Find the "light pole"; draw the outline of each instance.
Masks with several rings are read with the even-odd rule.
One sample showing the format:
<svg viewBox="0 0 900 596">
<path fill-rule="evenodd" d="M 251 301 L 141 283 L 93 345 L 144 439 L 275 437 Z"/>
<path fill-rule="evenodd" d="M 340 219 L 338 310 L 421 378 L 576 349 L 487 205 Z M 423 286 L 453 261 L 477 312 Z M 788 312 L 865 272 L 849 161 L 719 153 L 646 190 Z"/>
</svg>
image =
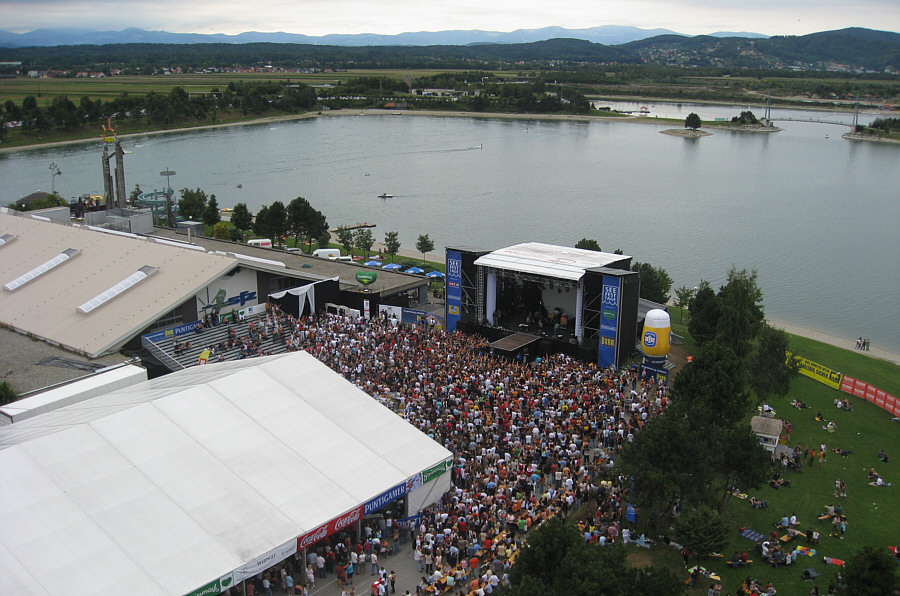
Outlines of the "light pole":
<svg viewBox="0 0 900 596">
<path fill-rule="evenodd" d="M 54 162 L 50 164 L 49 168 L 52 173 L 51 176 L 51 186 L 52 194 L 54 195 L 56 194 L 55 187 L 55 177 L 61 175 L 62 173 L 59 168 L 57 164 Z"/>
</svg>

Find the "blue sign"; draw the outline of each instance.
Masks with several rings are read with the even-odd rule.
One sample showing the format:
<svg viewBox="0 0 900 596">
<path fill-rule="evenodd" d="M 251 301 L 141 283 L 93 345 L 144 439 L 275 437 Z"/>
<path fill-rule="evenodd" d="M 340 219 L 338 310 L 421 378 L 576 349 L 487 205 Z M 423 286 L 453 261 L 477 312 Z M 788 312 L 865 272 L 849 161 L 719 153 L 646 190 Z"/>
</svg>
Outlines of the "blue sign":
<svg viewBox="0 0 900 596">
<path fill-rule="evenodd" d="M 627 503 L 626 508 L 626 520 L 635 524 L 636 520 L 636 514 L 637 514 L 635 506 L 631 503 Z"/>
<path fill-rule="evenodd" d="M 142 336 L 142 341 L 146 341 L 157 342 L 172 337 L 176 337 L 193 332 L 200 321 L 196 321 L 190 323 L 155 332 Z"/>
<path fill-rule="evenodd" d="M 401 312 L 401 322 L 405 324 L 413 324 L 417 325 L 426 324 L 428 321 L 429 314 L 427 311 L 403 308 Z"/>
<path fill-rule="evenodd" d="M 445 316 L 446 330 L 450 332 L 454 331 L 460 318 L 462 294 L 462 264 L 461 253 L 458 251 L 448 250 L 446 253 L 447 278 L 446 289 L 446 311 Z"/>
<path fill-rule="evenodd" d="M 364 506 L 364 515 L 368 515 L 379 510 L 386 505 L 403 497 L 408 493 L 409 486 L 409 482 L 403 482 L 376 497 L 368 502 Z"/>
<path fill-rule="evenodd" d="M 651 331 L 647 331 L 644 335 L 643 341 L 644 345 L 651 348 L 656 346 L 657 341 L 657 337 L 656 333 Z"/>
<path fill-rule="evenodd" d="M 208 311 L 215 311 L 218 306 L 220 309 L 237 306 L 243 307 L 247 302 L 256 301 L 257 299 L 257 291 L 248 291 L 244 290 L 239 295 L 233 296 L 223 301 L 221 305 L 218 304 L 214 301 L 203 306 L 201 310 Z"/>
<path fill-rule="evenodd" d="M 618 313 L 621 285 L 620 277 L 604 276 L 602 288 L 600 338 L 598 354 L 598 365 L 602 367 L 608 367 L 616 364 L 616 345 L 618 333 Z"/>
</svg>

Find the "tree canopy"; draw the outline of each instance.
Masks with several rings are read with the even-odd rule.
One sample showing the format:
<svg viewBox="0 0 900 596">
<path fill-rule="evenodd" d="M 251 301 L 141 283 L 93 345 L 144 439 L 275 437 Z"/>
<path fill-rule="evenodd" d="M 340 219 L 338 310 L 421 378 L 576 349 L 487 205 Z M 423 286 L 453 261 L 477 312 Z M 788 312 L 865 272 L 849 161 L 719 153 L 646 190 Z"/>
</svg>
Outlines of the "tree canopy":
<svg viewBox="0 0 900 596">
<path fill-rule="evenodd" d="M 195 221 L 201 221 L 203 213 L 206 207 L 208 198 L 205 192 L 199 188 L 193 189 L 184 188 L 180 192 L 181 198 L 178 202 L 178 206 L 179 212 L 184 218 Z"/>
<path fill-rule="evenodd" d="M 385 232 L 385 238 L 384 240 L 386 253 L 391 256 L 391 262 L 393 262 L 393 258 L 397 253 L 401 245 L 398 235 L 398 232 L 395 231 Z"/>
<path fill-rule="evenodd" d="M 430 238 L 428 234 L 419 235 L 416 245 L 417 250 L 422 253 L 424 263 L 426 253 L 430 252 L 434 250 L 434 242 Z"/>
<path fill-rule="evenodd" d="M 595 251 L 602 252 L 602 250 L 598 242 L 593 239 L 583 238 L 575 244 L 575 248 L 591 250 Z"/>
<path fill-rule="evenodd" d="M 695 130 L 702 126 L 702 122 L 698 114 L 692 112 L 686 117 L 685 122 L 685 128 L 689 128 Z"/>
<path fill-rule="evenodd" d="M 653 301 L 662 304 L 666 304 L 669 299 L 669 293 L 673 282 L 666 270 L 661 267 L 657 268 L 647 263 L 642 263 L 635 261 L 632 266 L 632 271 L 640 273 L 640 297 L 644 299 Z"/>
<path fill-rule="evenodd" d="M 246 204 L 241 202 L 236 204 L 233 209 L 231 216 L 231 222 L 238 231 L 242 232 L 251 229 L 253 225 L 253 215 L 248 209 Z"/>
</svg>

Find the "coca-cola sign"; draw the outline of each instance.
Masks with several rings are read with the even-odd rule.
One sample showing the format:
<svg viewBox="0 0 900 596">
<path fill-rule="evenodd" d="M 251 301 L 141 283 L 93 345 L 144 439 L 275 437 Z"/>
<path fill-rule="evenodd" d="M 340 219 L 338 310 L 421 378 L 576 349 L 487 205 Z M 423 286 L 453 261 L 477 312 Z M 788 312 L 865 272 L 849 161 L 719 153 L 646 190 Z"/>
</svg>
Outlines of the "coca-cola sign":
<svg viewBox="0 0 900 596">
<path fill-rule="evenodd" d="M 325 538 L 330 534 L 329 529 L 329 524 L 327 524 L 299 537 L 297 544 L 297 550 L 299 551 Z"/>
<path fill-rule="evenodd" d="M 346 528 L 357 522 L 362 518 L 363 506 L 359 506 L 346 514 L 337 518 L 330 523 L 331 529 L 329 533 L 337 532 Z"/>
</svg>

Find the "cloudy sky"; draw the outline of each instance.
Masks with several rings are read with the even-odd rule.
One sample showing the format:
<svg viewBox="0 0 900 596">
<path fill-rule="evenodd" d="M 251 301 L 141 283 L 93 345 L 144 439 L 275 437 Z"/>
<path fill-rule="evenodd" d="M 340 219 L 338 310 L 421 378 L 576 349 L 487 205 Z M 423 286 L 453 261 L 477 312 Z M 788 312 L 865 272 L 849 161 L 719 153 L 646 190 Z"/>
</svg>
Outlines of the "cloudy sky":
<svg viewBox="0 0 900 596">
<path fill-rule="evenodd" d="M 395 34 L 403 32 L 460 29 L 507 31 L 557 25 L 571 29 L 605 25 L 627 25 L 645 28 L 664 28 L 691 35 L 724 31 L 747 31 L 768 34 L 802 34 L 854 26 L 900 32 L 900 0 L 567 0 L 560 4 L 544 0 L 129 0 L 0 0 L 0 29 L 20 33 L 40 28 L 73 27 L 97 30 L 118 30 L 130 27 L 181 32 L 237 34 L 246 31 L 280 31 L 317 36 L 332 33 L 362 33 Z"/>
</svg>

